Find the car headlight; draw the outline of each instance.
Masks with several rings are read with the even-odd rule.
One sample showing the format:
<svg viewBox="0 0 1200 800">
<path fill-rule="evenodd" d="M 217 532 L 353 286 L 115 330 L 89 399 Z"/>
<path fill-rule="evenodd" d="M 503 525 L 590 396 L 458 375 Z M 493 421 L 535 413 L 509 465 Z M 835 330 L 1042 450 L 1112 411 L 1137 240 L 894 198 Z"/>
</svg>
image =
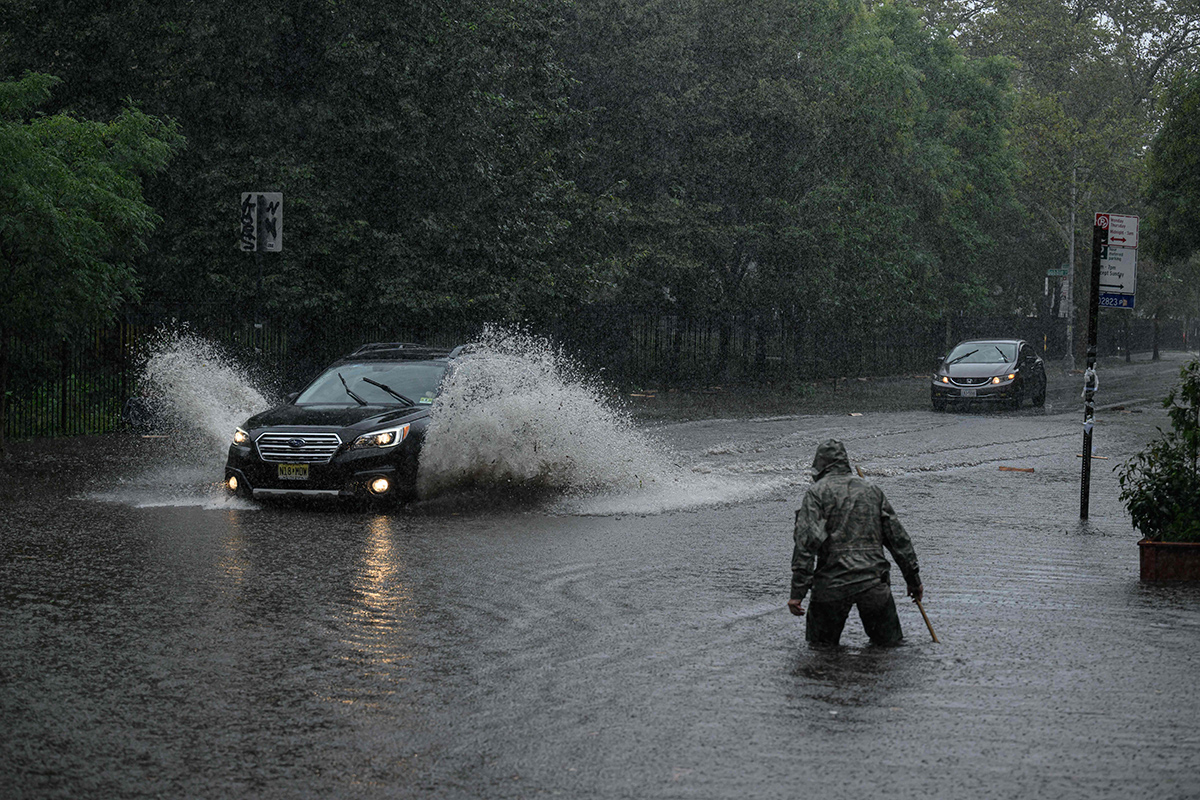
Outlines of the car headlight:
<svg viewBox="0 0 1200 800">
<path fill-rule="evenodd" d="M 239 427 L 237 427 L 233 436 L 233 443 L 239 445 L 247 445 L 250 441 L 250 437 L 247 431 Z"/>
<path fill-rule="evenodd" d="M 992 384 L 1000 384 L 1000 383 L 1014 380 L 1016 376 L 1016 373 L 1010 373 L 1006 375 L 997 376 L 993 377 L 991 381 Z"/>
<path fill-rule="evenodd" d="M 398 427 L 371 432 L 357 437 L 351 445 L 351 449 L 370 448 L 389 448 L 400 444 L 408 435 L 410 428 L 409 423 Z"/>
<path fill-rule="evenodd" d="M 948 384 L 950 381 L 948 376 L 942 376 L 941 375 L 940 380 L 943 384 Z"/>
</svg>

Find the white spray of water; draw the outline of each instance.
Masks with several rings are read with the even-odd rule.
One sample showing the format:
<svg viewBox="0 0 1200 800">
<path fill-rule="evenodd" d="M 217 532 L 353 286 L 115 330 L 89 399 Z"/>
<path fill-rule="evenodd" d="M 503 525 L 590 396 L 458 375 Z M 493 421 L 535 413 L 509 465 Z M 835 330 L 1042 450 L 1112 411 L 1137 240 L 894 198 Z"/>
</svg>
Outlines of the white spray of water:
<svg viewBox="0 0 1200 800">
<path fill-rule="evenodd" d="M 166 437 L 167 460 L 136 477 L 125 479 L 121 487 L 94 497 L 141 506 L 188 505 L 225 508 L 254 506 L 230 497 L 221 487 L 225 457 L 235 427 L 253 414 L 269 408 L 270 402 L 255 386 L 248 372 L 211 342 L 186 331 L 161 331 L 140 372 L 140 387 L 158 435 Z"/>
<path fill-rule="evenodd" d="M 193 442 L 199 454 L 219 453 L 222 458 L 236 426 L 253 414 L 266 409 L 272 404 L 255 386 L 248 372 L 211 342 L 188 332 L 171 332 L 165 334 L 149 356 L 142 371 L 141 386 L 153 399 L 156 414 L 171 426 L 181 438 Z"/>
<path fill-rule="evenodd" d="M 547 341 L 519 332 L 490 328 L 466 355 L 458 357 L 434 406 L 421 460 L 420 489 L 425 498 L 462 487 L 501 490 L 514 488 L 553 490 L 559 497 L 552 509 L 561 513 L 591 514 L 652 513 L 739 500 L 770 490 L 759 482 L 699 473 L 680 465 L 680 456 L 636 427 L 630 418 L 607 402 L 604 390 Z"/>
</svg>

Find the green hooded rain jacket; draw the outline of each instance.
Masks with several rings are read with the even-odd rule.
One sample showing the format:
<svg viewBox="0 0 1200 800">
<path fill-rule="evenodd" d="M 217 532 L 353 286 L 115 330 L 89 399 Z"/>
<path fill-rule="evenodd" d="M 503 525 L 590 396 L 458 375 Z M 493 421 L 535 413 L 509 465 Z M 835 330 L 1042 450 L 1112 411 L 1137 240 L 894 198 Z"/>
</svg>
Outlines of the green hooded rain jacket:
<svg viewBox="0 0 1200 800">
<path fill-rule="evenodd" d="M 814 602 L 825 602 L 842 600 L 880 584 L 888 584 L 890 567 L 884 549 L 890 552 L 910 588 L 920 585 L 919 566 L 910 538 L 881 490 L 853 474 L 844 445 L 838 440 L 828 440 L 819 446 L 813 463 L 814 483 L 807 491 L 795 518 L 790 599 L 802 599 L 811 588 Z"/>
</svg>

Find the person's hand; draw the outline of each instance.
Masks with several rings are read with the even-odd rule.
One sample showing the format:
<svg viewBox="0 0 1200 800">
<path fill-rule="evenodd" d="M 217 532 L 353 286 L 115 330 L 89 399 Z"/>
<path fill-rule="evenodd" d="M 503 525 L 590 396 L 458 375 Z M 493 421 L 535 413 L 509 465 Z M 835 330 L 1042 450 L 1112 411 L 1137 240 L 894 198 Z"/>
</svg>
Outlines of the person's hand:
<svg viewBox="0 0 1200 800">
<path fill-rule="evenodd" d="M 789 611 L 796 616 L 803 616 L 805 613 L 804 609 L 802 605 L 802 600 L 798 599 L 789 599 L 787 606 Z"/>
<path fill-rule="evenodd" d="M 918 584 L 915 586 L 908 586 L 907 591 L 907 595 L 913 598 L 913 602 L 920 602 L 923 597 L 923 584 Z"/>
</svg>

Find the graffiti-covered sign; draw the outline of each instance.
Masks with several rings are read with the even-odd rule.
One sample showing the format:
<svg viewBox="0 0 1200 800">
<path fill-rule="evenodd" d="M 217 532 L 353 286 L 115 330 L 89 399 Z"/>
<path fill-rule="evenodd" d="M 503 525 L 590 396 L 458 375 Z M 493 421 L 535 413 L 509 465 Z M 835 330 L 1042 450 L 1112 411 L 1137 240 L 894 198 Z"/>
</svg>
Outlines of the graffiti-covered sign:
<svg viewBox="0 0 1200 800">
<path fill-rule="evenodd" d="M 241 194 L 239 229 L 240 233 L 240 250 L 247 252 L 259 251 L 272 252 L 280 252 L 282 248 L 283 215 L 282 202 L 282 192 L 246 192 Z"/>
</svg>

